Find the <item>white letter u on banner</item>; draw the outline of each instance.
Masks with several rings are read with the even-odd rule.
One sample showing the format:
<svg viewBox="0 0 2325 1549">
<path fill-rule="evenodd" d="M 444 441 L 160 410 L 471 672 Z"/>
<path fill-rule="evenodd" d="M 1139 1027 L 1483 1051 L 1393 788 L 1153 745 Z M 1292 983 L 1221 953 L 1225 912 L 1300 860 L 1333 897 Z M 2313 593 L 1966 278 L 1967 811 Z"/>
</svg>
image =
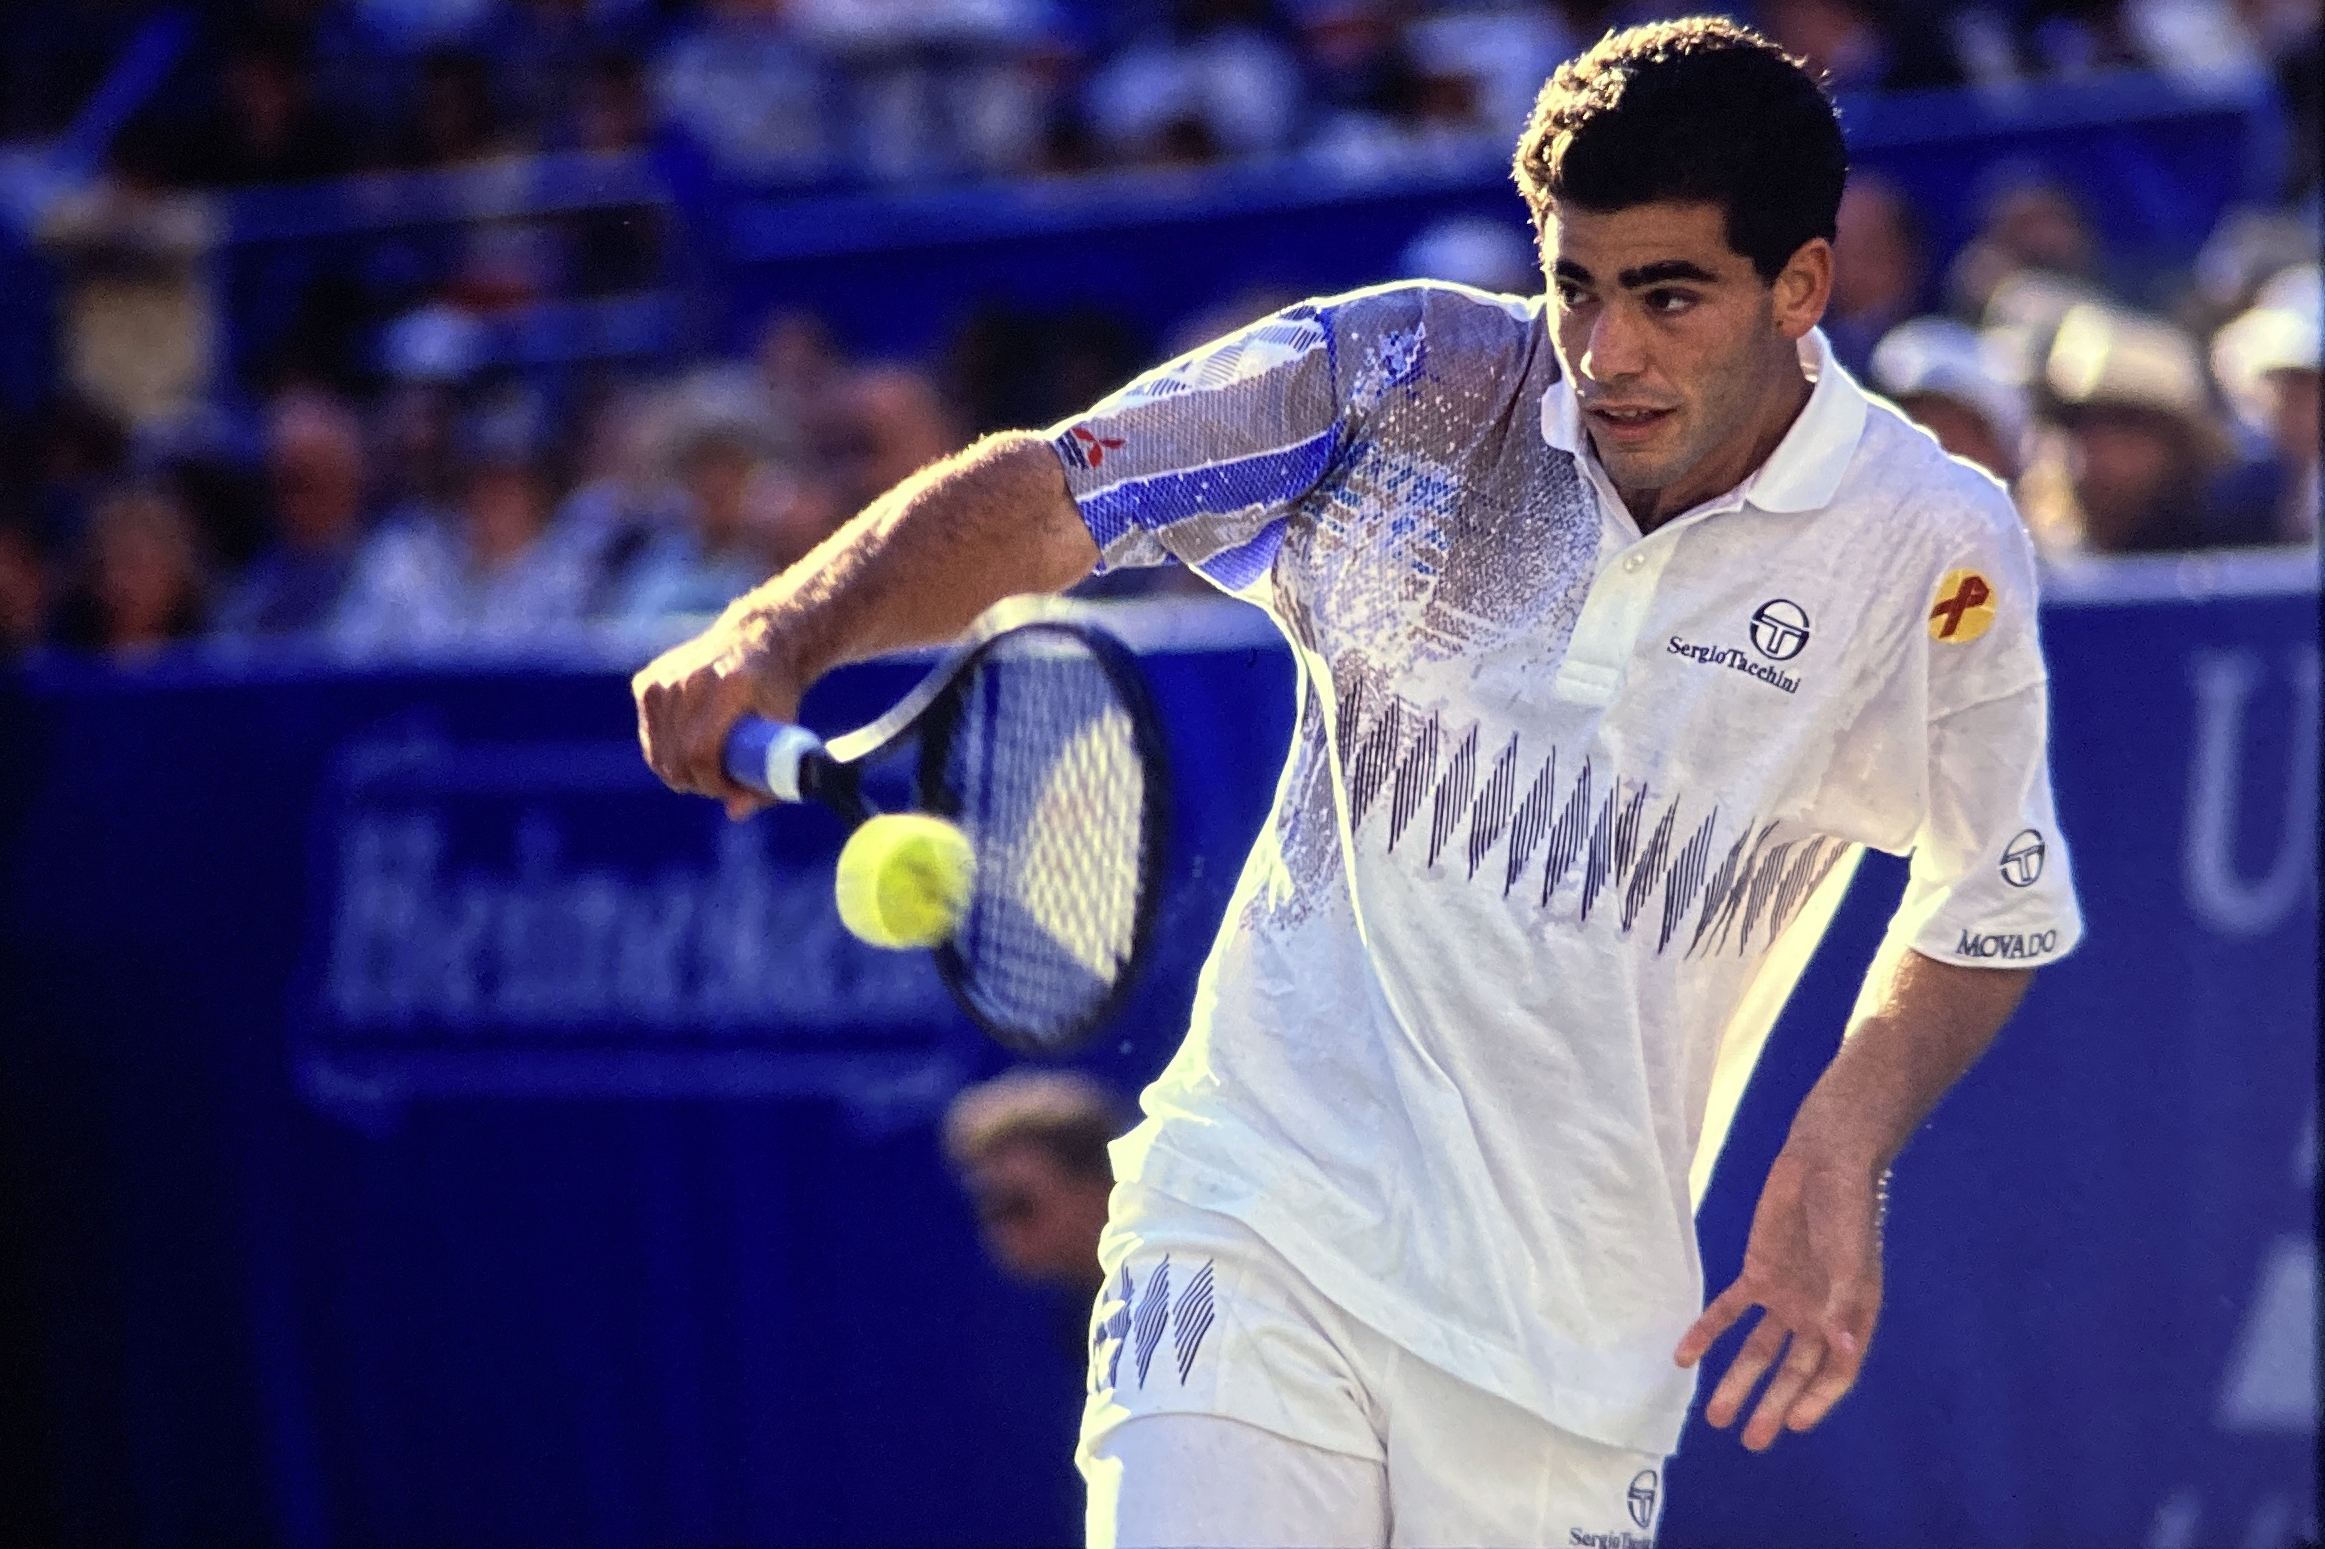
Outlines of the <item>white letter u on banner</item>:
<svg viewBox="0 0 2325 1549">
<path fill-rule="evenodd" d="M 2263 876 L 2251 881 L 2239 873 L 2235 858 L 2245 734 L 2245 707 L 2263 670 L 2259 654 L 2249 651 L 2198 651 L 2190 668 L 2197 718 L 2183 849 L 2183 886 L 2190 909 L 2207 925 L 2226 936 L 2248 937 L 2268 932 L 2297 906 L 2314 875 L 2319 775 L 2320 661 L 2312 646 L 2294 652 L 2289 666 L 2293 682 L 2291 755 L 2284 779 L 2285 809 L 2277 853 Z"/>
</svg>

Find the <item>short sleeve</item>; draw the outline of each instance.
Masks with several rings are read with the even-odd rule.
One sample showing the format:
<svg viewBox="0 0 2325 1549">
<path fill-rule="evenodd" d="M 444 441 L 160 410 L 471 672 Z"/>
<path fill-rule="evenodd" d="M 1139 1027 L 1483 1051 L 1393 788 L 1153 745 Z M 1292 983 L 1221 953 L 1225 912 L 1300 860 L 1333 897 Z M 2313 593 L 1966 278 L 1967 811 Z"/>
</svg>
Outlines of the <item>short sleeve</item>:
<svg viewBox="0 0 2325 1549">
<path fill-rule="evenodd" d="M 1102 569 L 1179 560 L 1230 593 L 1243 591 L 1267 573 L 1280 546 L 1289 509 L 1322 480 L 1342 444 L 1350 416 L 1337 367 L 1342 343 L 1340 318 L 1328 303 L 1297 305 L 1137 377 L 1087 413 L 1048 432 L 1074 497 L 1099 549 Z"/>
<path fill-rule="evenodd" d="M 1913 847 L 1907 891 L 1889 932 L 1927 957 L 1970 966 L 2036 966 L 2062 957 L 2079 942 L 2082 926 L 2067 848 L 2056 818 L 2048 761 L 2048 686 L 2039 646 L 2035 570 L 2030 549 L 2013 515 L 1956 551 L 1932 590 L 1924 634 L 1928 670 L 1925 805 Z"/>
</svg>

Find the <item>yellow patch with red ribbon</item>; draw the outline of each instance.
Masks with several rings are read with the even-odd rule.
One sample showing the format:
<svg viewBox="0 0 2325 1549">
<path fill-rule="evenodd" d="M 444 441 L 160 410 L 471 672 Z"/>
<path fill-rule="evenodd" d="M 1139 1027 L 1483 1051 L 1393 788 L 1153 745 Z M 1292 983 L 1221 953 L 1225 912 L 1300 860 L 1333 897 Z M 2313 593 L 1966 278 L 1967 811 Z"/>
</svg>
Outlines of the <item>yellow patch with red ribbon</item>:
<svg viewBox="0 0 2325 1549">
<path fill-rule="evenodd" d="M 1995 619 L 1997 599 L 1993 586 L 1981 573 L 1966 568 L 1948 571 L 1940 582 L 1928 621 L 1930 635 L 1933 639 L 1955 643 L 1965 643 L 1983 636 Z"/>
</svg>

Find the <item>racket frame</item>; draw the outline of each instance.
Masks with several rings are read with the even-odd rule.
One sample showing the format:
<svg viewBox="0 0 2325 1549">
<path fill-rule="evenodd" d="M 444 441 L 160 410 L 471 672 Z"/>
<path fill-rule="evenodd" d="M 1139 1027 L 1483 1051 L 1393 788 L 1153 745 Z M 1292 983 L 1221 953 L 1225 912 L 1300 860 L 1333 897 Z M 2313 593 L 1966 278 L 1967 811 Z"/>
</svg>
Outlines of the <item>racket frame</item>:
<svg viewBox="0 0 2325 1549">
<path fill-rule="evenodd" d="M 1158 713 L 1132 651 L 1092 622 L 1087 611 L 1063 603 L 1028 616 L 1016 617 L 967 648 L 923 706 L 929 722 L 921 731 L 916 792 L 921 809 L 951 821 L 960 814 L 942 780 L 945 757 L 974 663 L 1000 637 L 1026 631 L 1070 637 L 1096 661 L 1127 716 L 1143 775 L 1140 823 L 1140 873 L 1128 953 L 1106 993 L 1069 1030 L 1037 1040 L 985 1016 L 966 989 L 972 978 L 968 963 L 950 938 L 932 949 L 940 975 L 958 1003 L 994 1041 L 1018 1053 L 1057 1056 L 1083 1047 L 1122 1009 L 1150 957 L 1167 869 L 1171 808 L 1167 754 Z M 1021 599 L 1055 604 L 1056 599 Z"/>
<path fill-rule="evenodd" d="M 1153 700 L 1132 651 L 1097 624 L 1093 610 L 1054 596 L 1030 595 L 1005 600 L 980 615 L 932 669 L 878 719 L 823 743 L 807 736 L 784 747 L 783 759 L 796 758 L 790 781 L 799 801 L 814 801 L 835 813 L 851 832 L 875 813 L 861 795 L 860 769 L 913 737 L 920 738 L 915 794 L 921 808 L 951 821 L 958 813 L 943 785 L 944 752 L 970 670 L 997 641 L 1027 629 L 1071 638 L 1098 663 L 1129 719 L 1144 778 L 1140 841 L 1144 860 L 1128 956 L 1107 992 L 1078 1024 L 1061 1035 L 1038 1039 L 986 1017 L 966 991 L 972 977 L 965 959 L 949 939 L 932 949 L 938 972 L 956 1003 L 996 1042 L 1016 1052 L 1057 1056 L 1080 1048 L 1121 1009 L 1150 957 L 1167 867 L 1171 812 L 1167 751 Z M 769 784 L 780 790 L 779 769 L 771 767 Z M 778 728 L 779 741 L 794 728 Z"/>
</svg>

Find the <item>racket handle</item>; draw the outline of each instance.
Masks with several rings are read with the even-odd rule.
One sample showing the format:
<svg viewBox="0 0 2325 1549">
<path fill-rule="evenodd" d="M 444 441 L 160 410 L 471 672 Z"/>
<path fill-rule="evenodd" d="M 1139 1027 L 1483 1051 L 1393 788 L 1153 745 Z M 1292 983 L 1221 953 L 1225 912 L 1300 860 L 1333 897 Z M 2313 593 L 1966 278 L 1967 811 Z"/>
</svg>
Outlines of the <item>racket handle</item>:
<svg viewBox="0 0 2325 1549">
<path fill-rule="evenodd" d="M 800 778 L 804 761 L 823 752 L 823 741 L 807 728 L 747 715 L 731 728 L 721 753 L 724 772 L 737 784 L 781 802 L 798 802 L 806 798 Z"/>
</svg>

